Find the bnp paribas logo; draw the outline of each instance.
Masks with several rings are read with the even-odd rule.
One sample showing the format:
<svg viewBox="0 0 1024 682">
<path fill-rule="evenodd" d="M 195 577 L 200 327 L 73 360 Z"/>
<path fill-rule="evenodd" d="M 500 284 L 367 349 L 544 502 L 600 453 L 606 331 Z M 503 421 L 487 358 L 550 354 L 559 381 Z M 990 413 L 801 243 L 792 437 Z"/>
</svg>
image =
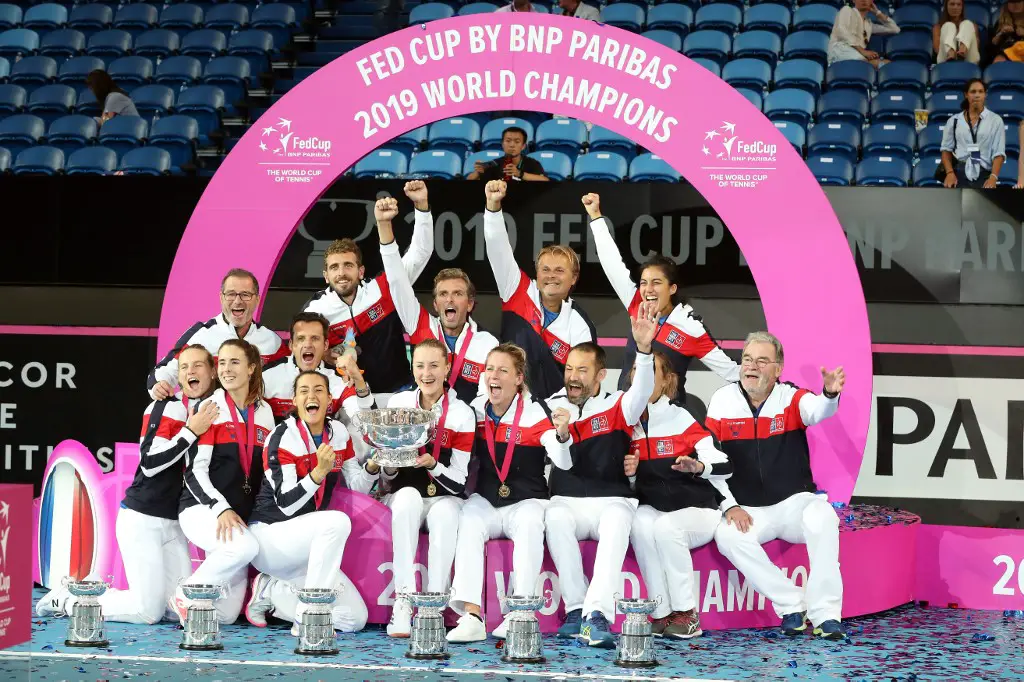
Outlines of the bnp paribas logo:
<svg viewBox="0 0 1024 682">
<path fill-rule="evenodd" d="M 304 136 L 297 130 L 293 130 L 293 121 L 285 118 L 279 118 L 278 123 L 261 128 L 259 148 L 266 155 L 282 158 L 323 159 L 329 159 L 332 145 L 331 140 L 315 136 Z"/>
</svg>

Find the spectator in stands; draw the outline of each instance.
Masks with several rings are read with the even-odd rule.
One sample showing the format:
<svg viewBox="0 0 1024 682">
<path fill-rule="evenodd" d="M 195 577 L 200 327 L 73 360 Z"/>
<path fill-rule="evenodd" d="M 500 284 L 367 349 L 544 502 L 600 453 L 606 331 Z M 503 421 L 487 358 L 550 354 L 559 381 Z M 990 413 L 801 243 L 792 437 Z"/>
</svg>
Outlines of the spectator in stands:
<svg viewBox="0 0 1024 682">
<path fill-rule="evenodd" d="M 949 118 L 945 124 L 941 148 L 945 187 L 963 186 L 977 188 L 994 188 L 997 184 L 999 172 L 1005 160 L 1005 129 L 1002 117 L 985 107 L 987 88 L 981 79 L 976 78 L 969 80 L 964 89 L 965 96 L 961 106 L 963 112 Z"/>
<path fill-rule="evenodd" d="M 498 12 L 532 12 L 536 11 L 529 0 L 514 0 L 509 4 L 501 7 L 496 10 Z"/>
<path fill-rule="evenodd" d="M 600 21 L 600 11 L 595 7 L 580 0 L 559 0 L 558 5 L 562 10 L 563 16 L 585 19 L 595 21 Z"/>
<path fill-rule="evenodd" d="M 112 79 L 105 71 L 97 69 L 89 73 L 86 79 L 86 84 L 102 107 L 102 115 L 96 118 L 97 122 L 101 125 L 115 116 L 119 115 L 140 116 L 133 102 L 126 92 L 116 85 Z"/>
<path fill-rule="evenodd" d="M 1024 0 L 1008 0 L 1003 5 L 1000 12 L 992 42 L 999 54 L 994 58 L 995 62 L 1011 60 L 1012 61 L 1024 61 Z"/>
<path fill-rule="evenodd" d="M 945 0 L 941 16 L 938 23 L 933 27 L 933 42 L 937 63 L 943 63 L 947 61 L 966 61 L 976 64 L 980 61 L 977 30 L 974 23 L 964 17 L 964 0 Z"/>
<path fill-rule="evenodd" d="M 375 25 L 380 35 L 382 35 L 399 30 L 400 16 L 405 10 L 404 0 L 378 0 L 378 4 L 375 16 Z"/>
<path fill-rule="evenodd" d="M 1019 154 L 1018 163 L 1018 167 L 1017 182 L 1015 186 L 1016 189 L 1024 189 L 1024 154 Z M 1019 124 L 1019 138 L 1024 136 L 1024 119 Z"/>
<path fill-rule="evenodd" d="M 877 8 L 872 0 L 854 0 L 854 6 L 844 6 L 838 13 L 832 30 L 828 48 L 827 58 L 829 64 L 845 60 L 866 60 L 876 68 L 888 62 L 875 51 L 866 48 L 873 33 L 881 35 L 900 33 L 900 29 L 896 23 Z M 868 17 L 869 13 L 874 15 L 881 23 L 875 24 Z"/>
<path fill-rule="evenodd" d="M 505 156 L 485 164 L 479 161 L 475 163 L 473 172 L 465 177 L 469 180 L 481 179 L 487 181 L 496 180 L 513 181 L 548 181 L 543 168 L 538 160 L 522 155 L 527 143 L 527 132 L 519 127 L 511 127 L 503 130 L 502 141 L 502 146 Z"/>
</svg>

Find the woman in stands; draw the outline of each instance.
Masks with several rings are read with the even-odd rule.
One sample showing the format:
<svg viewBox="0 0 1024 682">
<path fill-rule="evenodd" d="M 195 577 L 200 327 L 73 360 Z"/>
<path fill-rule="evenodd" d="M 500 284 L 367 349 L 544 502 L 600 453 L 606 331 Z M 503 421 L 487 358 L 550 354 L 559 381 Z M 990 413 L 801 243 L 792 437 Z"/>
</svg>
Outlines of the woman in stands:
<svg viewBox="0 0 1024 682">
<path fill-rule="evenodd" d="M 993 188 L 997 186 L 999 174 L 1006 159 L 1005 142 L 1005 126 L 1001 117 L 986 107 L 987 87 L 980 77 L 968 80 L 964 87 L 964 97 L 961 103 L 962 112 L 948 118 L 944 126 L 941 148 L 945 187 Z"/>
<path fill-rule="evenodd" d="M 294 622 L 293 632 L 296 636 L 304 607 L 298 601 L 291 587 L 339 589 L 332 611 L 335 630 L 350 632 L 361 630 L 367 621 L 367 608 L 354 584 L 339 570 L 352 522 L 344 512 L 328 509 L 332 495 L 341 485 L 340 478 L 344 478 L 344 486 L 361 493 L 368 493 L 378 476 L 379 467 L 370 459 L 363 468 L 355 457 L 347 430 L 340 422 L 328 418 L 328 408 L 332 400 L 328 378 L 316 370 L 302 370 L 293 382 L 294 413 L 273 430 L 266 447 L 265 472 L 250 523 L 250 531 L 260 546 L 252 563 L 261 572 L 254 580 L 246 615 L 249 621 L 260 628 L 266 626 L 266 615 L 272 611 L 275 617 Z"/>
<path fill-rule="evenodd" d="M 1024 61 L 1024 0 L 1007 0 L 1002 7 L 996 25 L 992 43 L 999 54 L 994 58 L 993 62 L 1008 61 Z"/>
<path fill-rule="evenodd" d="M 436 339 L 427 339 L 417 344 L 412 353 L 412 369 L 417 388 L 392 395 L 388 408 L 416 408 L 435 411 L 439 416 L 433 441 L 423 448 L 415 466 L 393 470 L 385 468 L 384 477 L 389 480 L 390 493 L 381 500 L 391 509 L 394 558 L 395 590 L 398 595 L 416 591 L 414 563 L 421 527 L 425 525 L 429 534 L 426 583 L 423 591 L 440 592 L 448 590 L 455 555 L 458 527 L 470 457 L 476 430 L 475 412 L 457 396 L 444 380 L 450 369 L 447 347 Z M 391 637 L 409 637 L 413 609 L 408 600 L 399 596 L 396 600 L 387 632 Z"/>
<path fill-rule="evenodd" d="M 97 122 L 101 125 L 117 115 L 134 116 L 140 116 L 133 101 L 125 91 L 117 86 L 106 71 L 97 69 L 89 73 L 86 79 L 86 85 L 94 95 L 102 111 L 101 117 L 96 117 Z"/>
<path fill-rule="evenodd" d="M 182 490 L 182 473 L 195 453 L 197 440 L 206 433 L 219 414 L 218 406 L 212 401 L 203 402 L 216 387 L 213 356 L 203 346 L 185 346 L 178 356 L 178 378 L 183 394 L 181 400 L 171 397 L 150 403 L 144 412 L 139 449 L 140 461 L 132 484 L 126 491 L 117 516 L 115 531 L 128 586 L 127 590 L 110 589 L 99 597 L 105 620 L 141 624 L 155 624 L 164 617 L 168 600 L 181 580 L 191 574 L 191 562 L 187 542 L 178 521 L 178 505 Z M 69 614 L 75 598 L 62 586 L 52 591 L 37 604 L 37 615 Z"/>
<path fill-rule="evenodd" d="M 853 6 L 848 5 L 841 8 L 837 15 L 831 33 L 827 53 L 828 64 L 846 60 L 862 60 L 867 61 L 877 68 L 889 62 L 874 51 L 867 48 L 872 34 L 884 35 L 899 34 L 900 29 L 893 19 L 887 16 L 876 7 L 873 0 L 853 0 Z M 877 21 L 872 21 L 868 14 L 873 14 Z"/>
<path fill-rule="evenodd" d="M 511 343 L 503 343 L 491 350 L 486 359 L 486 393 L 472 402 L 478 426 L 473 454 L 480 461 L 476 491 L 462 507 L 457 543 L 451 607 L 461 615 L 457 626 L 446 635 L 449 642 L 472 642 L 486 639 L 486 629 L 480 614 L 484 581 L 484 548 L 488 539 L 503 538 L 512 539 L 514 580 L 509 593 L 520 596 L 534 596 L 544 554 L 544 514 L 548 491 L 545 469 L 547 460 L 560 469 L 571 468 L 570 448 L 572 440 L 568 427 L 570 415 L 563 407 L 550 412 L 544 401 L 530 398 L 525 380 L 527 362 L 525 350 Z M 504 639 L 508 618 L 492 634 Z"/>
<path fill-rule="evenodd" d="M 686 639 L 701 635 L 697 604 L 694 597 L 693 570 L 690 551 L 710 542 L 721 520 L 718 499 L 732 499 L 724 480 L 732 474 L 732 466 L 725 454 L 716 449 L 712 437 L 686 409 L 672 402 L 678 379 L 666 354 L 655 351 L 655 388 L 646 411 L 634 430 L 630 451 L 625 460 L 625 472 L 633 483 L 640 503 L 631 529 L 631 540 L 650 598 L 660 597 L 661 601 L 654 613 L 653 631 L 657 635 Z"/>
<path fill-rule="evenodd" d="M 641 301 L 656 301 L 659 307 L 659 328 L 653 347 L 670 358 L 673 371 L 679 378 L 672 400 L 684 401 L 685 397 L 685 377 L 691 358 L 698 358 L 710 369 L 727 381 L 739 381 L 739 366 L 715 342 L 701 320 L 689 304 L 678 301 L 679 291 L 677 269 L 673 260 L 660 256 L 653 256 L 642 268 L 639 286 L 634 284 L 628 269 L 623 262 L 617 245 L 611 233 L 611 223 L 601 215 L 599 195 L 591 193 L 584 196 L 582 200 L 590 219 L 590 227 L 601 264 L 618 297 L 625 307 L 630 318 L 634 318 Z M 627 343 L 622 367 L 633 367 L 636 353 L 635 343 L 630 336 Z M 620 375 L 619 388 L 625 390 L 629 385 L 628 374 L 624 372 Z"/>
<path fill-rule="evenodd" d="M 236 620 L 241 611 L 246 586 L 247 567 L 259 551 L 257 541 L 246 525 L 262 480 L 263 449 L 274 424 L 272 409 L 263 398 L 262 362 L 258 348 L 241 339 L 229 339 L 220 345 L 217 354 L 217 371 L 221 387 L 209 399 L 218 408 L 218 415 L 209 430 L 200 437 L 197 452 L 185 474 L 185 484 L 179 508 L 179 519 L 183 532 L 190 542 L 204 550 L 206 559 L 186 582 L 190 584 L 219 584 L 225 592 L 215 603 L 220 621 L 226 624 Z M 169 602 L 183 624 L 190 604 L 179 587 Z"/>
<path fill-rule="evenodd" d="M 949 61 L 965 61 L 976 64 L 980 61 L 980 57 L 977 28 L 972 21 L 965 18 L 964 11 L 964 0 L 945 0 L 939 21 L 933 28 L 933 48 L 936 55 L 936 59 L 939 64 Z"/>
</svg>

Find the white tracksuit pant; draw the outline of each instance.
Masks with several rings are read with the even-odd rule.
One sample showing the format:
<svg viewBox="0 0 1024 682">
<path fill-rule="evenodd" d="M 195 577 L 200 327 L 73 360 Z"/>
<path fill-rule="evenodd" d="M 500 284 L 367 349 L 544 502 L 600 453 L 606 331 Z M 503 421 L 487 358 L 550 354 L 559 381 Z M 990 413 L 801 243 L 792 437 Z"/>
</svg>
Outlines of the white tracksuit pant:
<svg viewBox="0 0 1024 682">
<path fill-rule="evenodd" d="M 122 506 L 118 511 L 115 529 L 120 554 L 129 588 L 125 590 L 110 589 L 99 597 L 105 620 L 138 624 L 155 624 L 161 620 L 167 610 L 168 600 L 174 593 L 179 581 L 192 573 L 192 567 L 188 544 L 178 521 L 144 514 Z"/>
<path fill-rule="evenodd" d="M 545 530 L 548 550 L 555 564 L 566 612 L 582 608 L 584 617 L 588 617 L 594 611 L 601 611 L 610 622 L 615 618 L 615 593 L 621 589 L 621 570 L 628 546 L 637 500 L 617 497 L 594 498 L 555 496 L 550 500 L 545 513 Z M 579 541 L 594 538 L 598 543 L 589 588 L 585 578 Z"/>
<path fill-rule="evenodd" d="M 367 609 L 357 589 L 341 572 L 340 567 L 347 540 L 351 532 L 351 520 L 342 511 L 322 510 L 274 523 L 255 523 L 249 528 L 259 543 L 259 551 L 251 563 L 261 572 L 278 580 L 269 591 L 275 617 L 295 621 L 298 616 L 299 602 L 292 588 L 324 588 L 340 586 L 341 590 L 332 609 L 332 617 L 336 629 L 348 632 L 361 630 L 367 621 Z"/>
<path fill-rule="evenodd" d="M 664 618 L 674 611 L 688 611 L 697 607 L 694 591 L 693 565 L 690 551 L 711 542 L 722 517 L 720 510 L 703 508 L 686 508 L 670 512 L 661 512 L 648 505 L 638 507 L 632 526 L 631 540 L 647 591 L 648 598 L 655 599 L 660 598 L 660 602 L 653 614 L 654 618 Z"/>
<path fill-rule="evenodd" d="M 406 487 L 384 497 L 383 502 L 392 511 L 393 563 L 396 594 L 416 592 L 415 556 L 419 541 L 420 530 L 424 525 L 428 532 L 427 576 L 423 591 L 442 592 L 448 589 L 454 564 L 462 499 L 448 495 L 424 498 L 416 488 Z"/>
<path fill-rule="evenodd" d="M 248 566 L 259 551 L 259 545 L 250 529 L 240 533 L 237 528 L 233 529 L 230 541 L 219 540 L 216 536 L 217 519 L 211 509 L 202 505 L 195 505 L 182 511 L 179 516 L 181 529 L 190 542 L 204 550 L 206 556 L 203 562 L 186 583 L 191 584 L 218 584 L 224 587 L 223 596 L 214 602 L 221 624 L 232 624 L 241 613 L 247 586 Z"/>
<path fill-rule="evenodd" d="M 803 491 L 769 507 L 743 507 L 753 519 L 753 526 L 744 534 L 723 519 L 716 530 L 715 537 L 719 550 L 745 575 L 756 591 L 772 601 L 778 616 L 806 611 L 808 618 L 815 627 L 828 620 L 841 620 L 843 586 L 839 563 L 839 544 L 838 517 L 825 497 Z M 797 587 L 768 557 L 761 545 L 776 538 L 792 543 L 806 543 L 810 566 L 805 591 Z"/>
<path fill-rule="evenodd" d="M 465 613 L 465 604 L 481 605 L 484 583 L 484 547 L 487 540 L 505 537 L 513 541 L 513 562 L 514 581 L 510 595 L 536 595 L 544 553 L 544 514 L 545 500 L 534 499 L 524 500 L 508 506 L 495 508 L 483 497 L 474 493 L 462 506 L 456 552 L 451 607 L 459 614 Z"/>
</svg>

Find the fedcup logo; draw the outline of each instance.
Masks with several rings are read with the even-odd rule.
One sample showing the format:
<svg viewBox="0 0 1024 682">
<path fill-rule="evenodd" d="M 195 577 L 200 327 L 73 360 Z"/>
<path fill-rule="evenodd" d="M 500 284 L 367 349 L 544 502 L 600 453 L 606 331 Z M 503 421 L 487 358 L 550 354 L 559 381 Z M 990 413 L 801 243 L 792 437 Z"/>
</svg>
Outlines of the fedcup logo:
<svg viewBox="0 0 1024 682">
<path fill-rule="evenodd" d="M 709 175 L 720 187 L 751 188 L 768 179 L 769 173 L 776 170 L 778 145 L 773 142 L 745 137 L 738 131 L 735 123 L 723 120 L 721 124 L 704 132 L 701 152 L 707 163 L 702 168 L 707 171 L 714 171 Z"/>
<path fill-rule="evenodd" d="M 323 168 L 330 165 L 331 153 L 333 145 L 331 140 L 325 137 L 315 135 L 311 136 L 303 135 L 299 127 L 293 127 L 292 119 L 278 116 L 275 124 L 259 126 L 260 133 L 257 145 L 261 158 L 259 165 L 268 167 L 266 173 L 278 183 L 293 183 L 308 184 L 323 173 Z"/>
<path fill-rule="evenodd" d="M 10 590 L 11 581 L 7 571 L 8 562 L 7 559 L 7 546 L 10 533 L 9 504 L 5 501 L 0 500 L 0 597 L 6 602 L 6 596 Z"/>
</svg>

